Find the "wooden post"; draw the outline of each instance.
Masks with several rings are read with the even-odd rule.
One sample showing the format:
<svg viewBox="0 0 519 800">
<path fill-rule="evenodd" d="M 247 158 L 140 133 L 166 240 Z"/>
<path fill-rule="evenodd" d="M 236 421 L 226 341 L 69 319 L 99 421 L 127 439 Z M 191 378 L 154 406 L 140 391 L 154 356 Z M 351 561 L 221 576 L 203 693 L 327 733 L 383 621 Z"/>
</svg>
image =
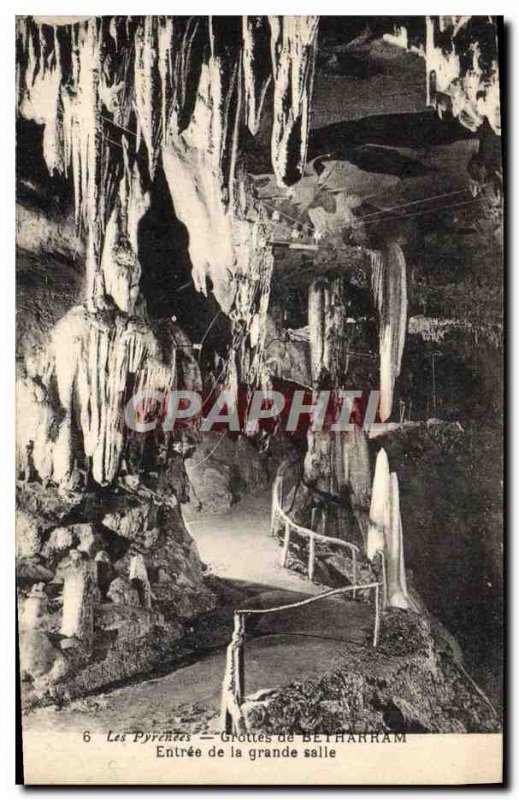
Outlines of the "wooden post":
<svg viewBox="0 0 519 800">
<path fill-rule="evenodd" d="M 287 519 L 285 522 L 285 531 L 284 542 L 281 557 L 281 566 L 286 567 L 287 560 L 290 541 L 290 524 Z"/>
<path fill-rule="evenodd" d="M 312 509 L 311 518 L 311 529 L 315 531 L 317 531 L 317 518 L 319 513 L 319 509 L 315 507 Z"/>
<path fill-rule="evenodd" d="M 309 540 L 309 551 L 308 574 L 309 580 L 313 582 L 315 567 L 315 537 L 310 535 Z"/>
<path fill-rule="evenodd" d="M 245 620 L 243 615 L 237 614 L 236 629 L 235 665 L 236 697 L 238 703 L 242 704 L 245 694 L 245 674 L 244 651 Z"/>
<path fill-rule="evenodd" d="M 352 596 L 355 601 L 356 597 L 356 587 L 357 580 L 356 557 L 356 551 L 352 549 L 352 553 L 353 575 L 353 585 L 354 587 L 352 592 Z"/>
<path fill-rule="evenodd" d="M 277 501 L 281 509 L 283 509 L 284 495 L 283 491 L 284 489 L 284 485 L 283 476 L 279 476 L 277 480 L 278 481 L 277 494 Z"/>
<path fill-rule="evenodd" d="M 275 478 L 272 491 L 271 510 L 271 520 L 270 535 L 275 536 L 277 530 L 278 516 L 278 484 L 279 478 Z"/>
<path fill-rule="evenodd" d="M 373 647 L 377 647 L 379 635 L 380 618 L 379 597 L 379 587 L 378 583 L 375 587 L 375 618 L 373 640 Z"/>
<path fill-rule="evenodd" d="M 229 695 L 232 690 L 232 682 L 231 678 L 233 670 L 233 646 L 232 641 L 227 648 L 226 657 L 226 666 L 222 688 L 221 715 L 220 720 L 221 731 L 232 735 L 233 729 L 232 716 L 229 707 Z"/>
<path fill-rule="evenodd" d="M 385 556 L 383 552 L 380 552 L 381 563 L 382 579 L 382 608 L 386 608 L 388 599 L 387 596 L 387 582 L 386 567 Z"/>
<path fill-rule="evenodd" d="M 243 733 L 246 729 L 241 707 L 244 695 L 244 671 L 243 648 L 245 628 L 245 622 L 244 615 L 235 613 L 234 618 L 234 627 L 231 641 L 227 649 L 226 660 L 226 667 L 222 689 L 221 715 L 220 719 L 222 731 L 229 733 Z"/>
<path fill-rule="evenodd" d="M 322 527 L 320 532 L 324 535 L 326 535 L 327 519 L 327 511 L 324 507 L 321 509 L 322 521 Z"/>
</svg>

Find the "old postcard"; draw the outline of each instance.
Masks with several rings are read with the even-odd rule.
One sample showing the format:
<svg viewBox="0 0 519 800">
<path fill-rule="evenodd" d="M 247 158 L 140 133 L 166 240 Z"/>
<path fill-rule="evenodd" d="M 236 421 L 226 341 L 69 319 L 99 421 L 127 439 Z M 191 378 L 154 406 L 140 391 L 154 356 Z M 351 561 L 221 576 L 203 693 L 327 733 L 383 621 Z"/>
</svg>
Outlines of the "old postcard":
<svg viewBox="0 0 519 800">
<path fill-rule="evenodd" d="M 500 85 L 502 19 L 488 16 L 121 16 L 16 18 L 17 517 L 16 548 L 19 672 L 24 780 L 28 784 L 452 785 L 502 782 L 503 659 L 503 186 Z"/>
</svg>

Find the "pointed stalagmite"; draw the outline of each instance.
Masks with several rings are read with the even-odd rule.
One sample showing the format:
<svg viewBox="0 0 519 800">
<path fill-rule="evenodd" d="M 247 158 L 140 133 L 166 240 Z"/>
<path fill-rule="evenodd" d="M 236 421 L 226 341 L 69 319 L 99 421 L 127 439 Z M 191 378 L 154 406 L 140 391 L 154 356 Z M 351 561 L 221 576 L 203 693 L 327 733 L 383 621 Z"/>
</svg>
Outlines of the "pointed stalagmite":
<svg viewBox="0 0 519 800">
<path fill-rule="evenodd" d="M 405 573 L 403 546 L 402 523 L 400 510 L 399 489 L 397 474 L 392 472 L 390 476 L 391 502 L 390 527 L 386 531 L 387 590 L 388 606 L 408 609 L 410 605 L 407 593 L 407 587 Z"/>
<path fill-rule="evenodd" d="M 373 485 L 369 517 L 369 526 L 367 538 L 367 556 L 371 561 L 377 552 L 385 552 L 385 533 L 389 530 L 391 522 L 390 489 L 390 478 L 388 458 L 385 449 L 381 448 L 377 456 Z"/>
</svg>

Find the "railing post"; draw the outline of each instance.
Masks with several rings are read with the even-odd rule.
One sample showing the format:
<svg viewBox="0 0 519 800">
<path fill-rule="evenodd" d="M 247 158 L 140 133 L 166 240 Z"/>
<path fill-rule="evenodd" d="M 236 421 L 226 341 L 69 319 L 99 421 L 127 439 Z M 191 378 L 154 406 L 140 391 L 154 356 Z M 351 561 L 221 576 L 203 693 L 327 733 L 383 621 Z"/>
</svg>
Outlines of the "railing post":
<svg viewBox="0 0 519 800">
<path fill-rule="evenodd" d="M 277 476 L 274 481 L 272 492 L 271 511 L 271 520 L 270 533 L 273 537 L 276 533 L 277 528 L 278 512 L 278 483 L 280 479 Z"/>
<path fill-rule="evenodd" d="M 324 506 L 321 510 L 322 524 L 322 528 L 320 532 L 324 535 L 326 535 L 327 519 L 327 512 Z"/>
<path fill-rule="evenodd" d="M 228 734 L 233 734 L 233 722 L 231 713 L 229 707 L 229 695 L 232 690 L 232 674 L 234 667 L 233 659 L 234 661 L 233 643 L 232 642 L 227 646 L 226 657 L 226 666 L 222 688 L 221 716 L 220 721 L 221 730 Z"/>
<path fill-rule="evenodd" d="M 315 568 L 315 538 L 312 534 L 309 538 L 309 550 L 308 573 L 309 581 L 313 581 Z"/>
<path fill-rule="evenodd" d="M 379 586 L 378 583 L 375 587 L 375 618 L 373 640 L 373 647 L 377 647 L 379 635 L 380 619 L 380 611 L 379 604 L 380 606 L 379 593 Z"/>
<path fill-rule="evenodd" d="M 312 509 L 311 516 L 311 529 L 315 531 L 316 531 L 317 522 L 317 518 L 319 513 L 319 509 L 315 507 Z"/>
<path fill-rule="evenodd" d="M 353 576 L 353 585 L 354 587 L 352 592 L 352 596 L 355 601 L 356 598 L 356 585 L 357 581 L 356 579 L 357 575 L 356 562 L 356 551 L 352 549 L 352 554 Z"/>
<path fill-rule="evenodd" d="M 386 564 L 384 552 L 380 552 L 382 571 L 382 608 L 386 608 L 388 603 L 387 590 L 387 585 Z"/>
<path fill-rule="evenodd" d="M 236 699 L 239 704 L 241 704 L 245 695 L 245 675 L 244 652 L 245 620 L 244 615 L 238 614 L 236 621 L 236 630 L 235 635 L 236 639 L 235 658 Z"/>
<path fill-rule="evenodd" d="M 287 560 L 290 541 L 290 524 L 287 518 L 285 522 L 285 529 L 284 542 L 281 557 L 281 566 L 286 567 Z"/>
<path fill-rule="evenodd" d="M 244 733 L 245 725 L 241 711 L 241 705 L 244 695 L 244 656 L 243 651 L 245 627 L 244 614 L 234 613 L 234 627 L 231 641 L 227 649 L 226 660 L 226 667 L 222 689 L 221 718 L 221 729 L 227 733 Z"/>
</svg>

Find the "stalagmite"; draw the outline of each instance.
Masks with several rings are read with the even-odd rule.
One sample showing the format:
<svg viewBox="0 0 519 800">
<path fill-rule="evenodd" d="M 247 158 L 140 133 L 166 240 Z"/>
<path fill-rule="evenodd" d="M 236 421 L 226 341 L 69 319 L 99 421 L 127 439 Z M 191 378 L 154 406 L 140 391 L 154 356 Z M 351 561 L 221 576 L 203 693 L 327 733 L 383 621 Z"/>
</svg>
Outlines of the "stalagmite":
<svg viewBox="0 0 519 800">
<path fill-rule="evenodd" d="M 56 424 L 58 417 L 51 407 L 48 390 L 42 381 L 30 375 L 18 378 L 16 385 L 16 402 L 17 414 L 16 437 L 16 459 L 17 473 L 21 478 L 35 471 L 32 477 L 39 477 L 42 482 L 52 477 L 53 461 L 53 448 L 54 444 L 51 439 L 51 431 Z"/>
<path fill-rule="evenodd" d="M 308 131 L 308 115 L 313 83 L 315 51 L 315 45 L 318 23 L 318 16 L 305 16 L 279 17 L 271 16 L 269 20 L 271 31 L 271 47 L 274 83 L 274 114 L 271 147 L 272 162 L 277 180 L 280 185 L 292 185 L 302 176 L 306 158 Z"/>
<path fill-rule="evenodd" d="M 376 306 L 379 313 L 380 385 L 380 399 L 379 414 L 382 421 L 387 420 L 391 414 L 395 381 L 400 372 L 406 332 L 407 312 L 407 283 L 405 258 L 399 245 L 395 242 L 391 242 L 386 251 L 372 253 L 372 289 Z"/>
<path fill-rule="evenodd" d="M 150 609 L 152 605 L 152 595 L 151 588 L 145 563 L 142 554 L 137 554 L 131 558 L 129 573 L 129 579 L 131 584 L 136 587 L 142 604 L 145 609 Z"/>
<path fill-rule="evenodd" d="M 390 505 L 391 509 L 390 518 L 390 527 L 385 531 L 386 541 L 387 582 L 388 586 L 387 593 L 389 606 L 407 609 L 411 607 L 407 592 L 404 560 L 402 523 L 400 511 L 399 488 L 397 475 L 391 472 L 390 479 Z"/>
<path fill-rule="evenodd" d="M 67 559 L 60 567 L 60 572 L 64 578 L 62 619 L 61 632 L 63 636 L 78 638 L 87 650 L 91 649 L 93 638 L 93 596 L 97 581 L 97 577 L 95 563 L 78 551 L 71 550 Z"/>
<path fill-rule="evenodd" d="M 368 559 L 373 560 L 376 553 L 385 551 L 385 534 L 391 527 L 390 478 L 388 458 L 385 449 L 381 448 L 377 456 L 373 483 L 369 516 L 369 525 L 366 550 Z"/>
<path fill-rule="evenodd" d="M 25 631 L 37 630 L 43 628 L 46 620 L 48 600 L 43 583 L 36 583 L 31 588 L 29 593 L 23 602 L 22 611 L 20 615 L 20 630 Z"/>
</svg>

